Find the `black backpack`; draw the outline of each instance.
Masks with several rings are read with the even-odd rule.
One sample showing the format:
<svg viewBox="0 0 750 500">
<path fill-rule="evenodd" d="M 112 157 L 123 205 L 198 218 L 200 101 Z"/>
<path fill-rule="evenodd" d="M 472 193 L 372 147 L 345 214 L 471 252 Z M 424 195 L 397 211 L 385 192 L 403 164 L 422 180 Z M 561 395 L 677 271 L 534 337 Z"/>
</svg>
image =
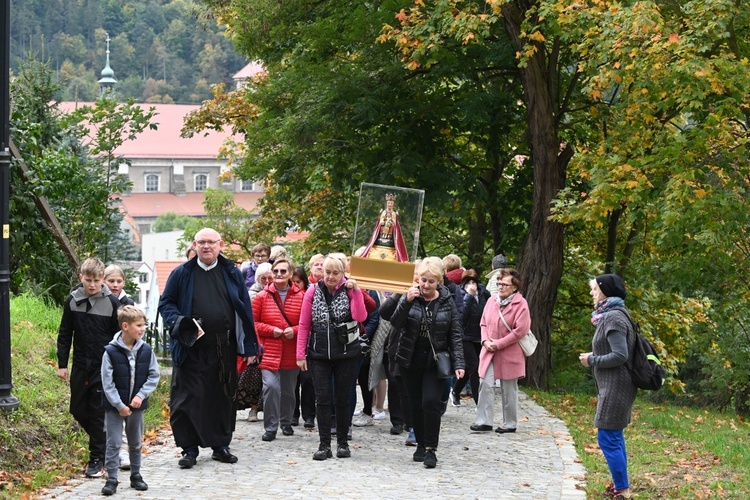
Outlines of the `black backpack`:
<svg viewBox="0 0 750 500">
<path fill-rule="evenodd" d="M 635 338 L 634 346 L 627 363 L 633 384 L 640 389 L 656 391 L 660 389 L 667 374 L 665 369 L 661 364 L 653 344 L 648 340 L 642 336 L 639 324 L 632 319 L 625 309 L 618 309 L 624 312 L 633 327 Z"/>
</svg>

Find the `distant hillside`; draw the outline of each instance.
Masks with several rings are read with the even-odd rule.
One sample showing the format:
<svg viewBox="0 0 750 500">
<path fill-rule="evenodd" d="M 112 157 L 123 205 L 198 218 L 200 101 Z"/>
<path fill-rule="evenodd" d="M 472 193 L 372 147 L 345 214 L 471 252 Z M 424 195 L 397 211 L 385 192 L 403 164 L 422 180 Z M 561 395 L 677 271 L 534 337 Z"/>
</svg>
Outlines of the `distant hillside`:
<svg viewBox="0 0 750 500">
<path fill-rule="evenodd" d="M 31 52 L 39 59 L 48 60 L 63 86 L 59 100 L 93 101 L 99 96 L 98 80 L 105 64 L 106 34 L 110 37 L 110 61 L 117 80 L 117 93 L 123 97 L 132 97 L 139 102 L 196 104 L 211 97 L 210 85 L 223 82 L 231 85 L 233 75 L 247 63 L 246 58 L 237 54 L 229 40 L 223 36 L 223 31 L 214 20 L 202 18 L 199 2 L 184 0 L 11 0 L 11 55 L 12 69 L 18 69 L 19 60 Z"/>
</svg>

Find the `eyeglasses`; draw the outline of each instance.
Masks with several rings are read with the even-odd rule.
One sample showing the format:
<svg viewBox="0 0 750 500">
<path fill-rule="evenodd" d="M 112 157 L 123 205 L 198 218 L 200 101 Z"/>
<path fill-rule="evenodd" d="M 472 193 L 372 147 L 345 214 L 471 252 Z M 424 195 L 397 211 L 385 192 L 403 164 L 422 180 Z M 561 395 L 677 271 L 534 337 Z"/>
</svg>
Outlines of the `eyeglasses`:
<svg viewBox="0 0 750 500">
<path fill-rule="evenodd" d="M 263 259 L 268 258 L 268 255 L 266 254 L 254 254 L 253 256 L 254 258 Z"/>
<path fill-rule="evenodd" d="M 497 285 L 499 287 L 506 287 L 515 286 L 511 283 L 498 282 Z"/>
<path fill-rule="evenodd" d="M 209 246 L 213 246 L 219 243 L 222 240 L 199 240 L 201 241 L 196 241 L 196 246 L 200 247 L 208 245 Z"/>
<path fill-rule="evenodd" d="M 286 269 L 275 269 L 272 271 L 274 275 L 286 275 L 288 272 L 288 270 Z"/>
</svg>

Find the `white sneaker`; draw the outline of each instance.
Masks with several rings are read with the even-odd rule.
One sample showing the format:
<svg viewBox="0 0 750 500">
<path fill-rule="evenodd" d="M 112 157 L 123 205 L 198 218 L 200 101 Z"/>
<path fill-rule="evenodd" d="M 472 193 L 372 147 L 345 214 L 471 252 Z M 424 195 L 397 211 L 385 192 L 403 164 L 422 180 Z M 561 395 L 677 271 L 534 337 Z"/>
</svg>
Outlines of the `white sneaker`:
<svg viewBox="0 0 750 500">
<path fill-rule="evenodd" d="M 353 417 L 357 417 L 362 415 L 363 414 L 362 410 L 357 410 L 353 415 Z"/>
<path fill-rule="evenodd" d="M 129 453 L 123 450 L 120 450 L 119 455 L 120 463 L 119 468 L 122 470 L 130 470 L 131 466 L 129 457 Z"/>
<path fill-rule="evenodd" d="M 373 419 L 373 418 L 367 415 L 362 414 L 354 419 L 353 421 L 353 425 L 359 427 L 367 426 L 371 426 L 374 424 Z"/>
<path fill-rule="evenodd" d="M 250 422 L 257 422 L 258 418 L 257 411 L 250 409 L 248 412 L 247 421 Z"/>
<path fill-rule="evenodd" d="M 383 420 L 387 418 L 387 413 L 384 411 L 380 411 L 382 412 L 376 412 L 374 413 L 372 418 L 375 420 Z"/>
</svg>

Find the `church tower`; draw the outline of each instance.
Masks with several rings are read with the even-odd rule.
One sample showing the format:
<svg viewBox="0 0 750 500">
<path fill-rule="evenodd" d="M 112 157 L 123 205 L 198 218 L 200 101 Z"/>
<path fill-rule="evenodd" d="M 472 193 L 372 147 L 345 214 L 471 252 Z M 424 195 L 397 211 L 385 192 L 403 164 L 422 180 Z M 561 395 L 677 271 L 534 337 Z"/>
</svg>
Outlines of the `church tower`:
<svg viewBox="0 0 750 500">
<path fill-rule="evenodd" d="M 110 58 L 109 56 L 110 52 L 109 47 L 110 39 L 107 32 L 106 44 L 107 42 L 106 55 L 106 63 L 104 68 L 101 73 L 101 79 L 98 81 L 100 89 L 100 97 L 102 97 L 106 94 L 110 94 L 114 92 L 114 87 L 117 81 L 114 77 L 114 72 L 110 66 Z"/>
</svg>

